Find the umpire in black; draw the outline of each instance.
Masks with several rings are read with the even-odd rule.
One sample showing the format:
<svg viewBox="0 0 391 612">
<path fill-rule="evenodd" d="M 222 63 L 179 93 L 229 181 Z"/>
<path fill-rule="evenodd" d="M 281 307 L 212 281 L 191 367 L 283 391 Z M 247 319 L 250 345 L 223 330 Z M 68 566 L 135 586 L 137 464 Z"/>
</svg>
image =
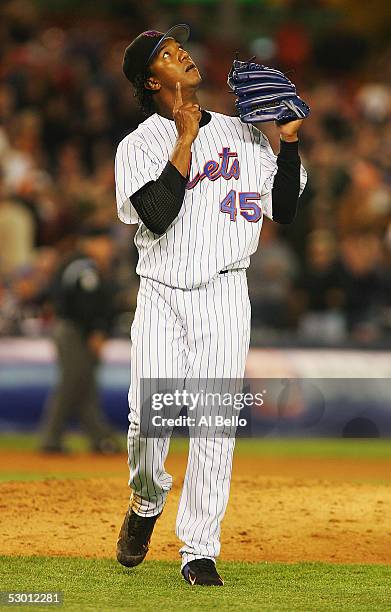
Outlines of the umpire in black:
<svg viewBox="0 0 391 612">
<path fill-rule="evenodd" d="M 114 250 L 113 243 L 107 228 L 86 225 L 80 232 L 78 238 L 77 249 L 60 267 L 54 278 L 51 291 L 56 315 L 56 321 L 53 334 L 58 355 L 59 381 L 48 401 L 44 412 L 42 426 L 42 452 L 64 452 L 63 437 L 69 419 L 76 418 L 91 442 L 91 451 L 109 453 L 118 451 L 118 442 L 101 409 L 96 380 L 96 372 L 103 346 L 112 326 L 115 312 L 113 307 L 115 288 L 111 278 Z"/>
</svg>

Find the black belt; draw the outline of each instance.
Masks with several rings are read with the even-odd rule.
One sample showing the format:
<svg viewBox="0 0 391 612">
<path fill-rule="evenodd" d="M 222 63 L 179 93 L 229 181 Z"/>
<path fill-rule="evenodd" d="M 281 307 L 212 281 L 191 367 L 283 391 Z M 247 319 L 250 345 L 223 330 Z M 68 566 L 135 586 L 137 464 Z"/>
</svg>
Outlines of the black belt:
<svg viewBox="0 0 391 612">
<path fill-rule="evenodd" d="M 244 269 L 246 268 L 237 268 L 235 269 L 222 270 L 218 273 L 221 274 L 225 274 L 229 272 L 239 271 Z"/>
</svg>

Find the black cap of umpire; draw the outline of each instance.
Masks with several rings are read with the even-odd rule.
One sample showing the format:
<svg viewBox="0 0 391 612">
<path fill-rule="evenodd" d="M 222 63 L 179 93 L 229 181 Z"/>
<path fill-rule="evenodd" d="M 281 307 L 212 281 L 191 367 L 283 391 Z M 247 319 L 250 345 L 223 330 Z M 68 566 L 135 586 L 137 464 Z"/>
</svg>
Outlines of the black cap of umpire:
<svg viewBox="0 0 391 612">
<path fill-rule="evenodd" d="M 133 84 L 139 75 L 143 74 L 151 61 L 158 51 L 164 41 L 168 38 L 172 38 L 182 44 L 188 40 L 190 33 L 190 27 L 186 24 L 179 24 L 171 28 L 165 33 L 153 30 L 144 32 L 137 36 L 128 46 L 125 51 L 123 59 L 123 71 L 127 79 Z"/>
</svg>

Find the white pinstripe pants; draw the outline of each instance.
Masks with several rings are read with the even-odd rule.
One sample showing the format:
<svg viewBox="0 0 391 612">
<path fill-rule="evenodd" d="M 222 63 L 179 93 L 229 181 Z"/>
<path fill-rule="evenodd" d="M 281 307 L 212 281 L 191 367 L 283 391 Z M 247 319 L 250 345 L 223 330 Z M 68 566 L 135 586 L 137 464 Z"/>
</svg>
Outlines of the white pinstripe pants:
<svg viewBox="0 0 391 612">
<path fill-rule="evenodd" d="M 184 379 L 213 378 L 242 379 L 249 345 L 250 327 L 250 307 L 245 270 L 238 270 L 217 276 L 206 285 L 190 290 L 172 288 L 150 279 L 141 278 L 136 312 L 131 332 L 132 345 L 131 356 L 131 384 L 129 392 L 129 419 L 128 446 L 132 508 L 138 515 L 151 516 L 161 513 L 173 478 L 165 471 L 164 464 L 169 449 L 169 438 L 146 438 L 140 436 L 140 380 L 165 378 Z M 190 437 L 188 462 L 177 517 L 176 534 L 185 543 L 181 549 L 182 565 L 194 559 L 204 557 L 214 559 L 220 552 L 220 525 L 228 502 L 235 437 Z"/>
</svg>

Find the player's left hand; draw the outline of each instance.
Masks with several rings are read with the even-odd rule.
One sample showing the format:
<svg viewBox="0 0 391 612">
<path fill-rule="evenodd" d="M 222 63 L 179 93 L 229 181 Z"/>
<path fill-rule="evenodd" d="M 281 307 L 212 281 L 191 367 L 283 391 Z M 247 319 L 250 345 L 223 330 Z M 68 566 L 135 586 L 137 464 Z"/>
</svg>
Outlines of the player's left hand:
<svg viewBox="0 0 391 612">
<path fill-rule="evenodd" d="M 297 119 L 299 120 L 294 120 L 287 123 L 281 125 L 276 122 L 277 127 L 279 131 L 281 139 L 287 142 L 292 142 L 298 140 L 298 132 L 303 122 L 303 119 Z"/>
</svg>

